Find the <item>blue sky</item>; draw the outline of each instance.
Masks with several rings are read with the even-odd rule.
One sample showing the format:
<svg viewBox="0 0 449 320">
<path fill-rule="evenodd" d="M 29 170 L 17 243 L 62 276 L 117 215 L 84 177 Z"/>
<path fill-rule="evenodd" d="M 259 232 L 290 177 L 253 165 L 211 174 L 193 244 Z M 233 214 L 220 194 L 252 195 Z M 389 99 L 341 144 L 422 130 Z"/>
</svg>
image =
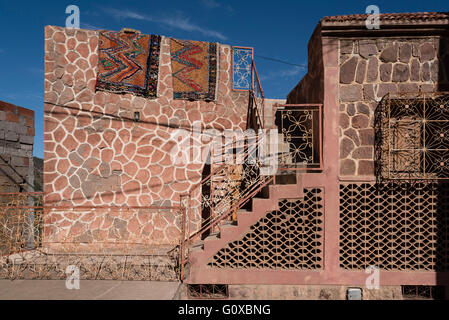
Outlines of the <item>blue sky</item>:
<svg viewBox="0 0 449 320">
<path fill-rule="evenodd" d="M 269 1 L 220 0 L 120 1 L 113 0 L 81 1 L 24 1 L 20 2 L 0 0 L 0 30 L 2 30 L 2 40 L 0 44 L 0 99 L 35 111 L 36 130 L 34 155 L 43 158 L 43 109 L 44 49 L 44 25 L 53 25 L 64 26 L 67 15 L 64 9 L 72 3 L 80 8 L 81 27 L 119 30 L 123 27 L 135 28 L 145 33 L 159 34 L 176 38 L 218 42 L 227 44 L 254 47 L 256 65 L 260 76 L 266 98 L 285 98 L 288 93 L 300 80 L 307 71 L 307 43 L 317 23 L 323 16 L 360 13 L 364 13 L 367 6 L 373 4 L 379 6 L 381 12 L 449 11 L 449 6 L 447 0 L 372 1 L 289 1 L 285 0 Z M 294 66 L 264 59 L 258 56 L 267 57 L 288 62 L 300 66 Z"/>
</svg>

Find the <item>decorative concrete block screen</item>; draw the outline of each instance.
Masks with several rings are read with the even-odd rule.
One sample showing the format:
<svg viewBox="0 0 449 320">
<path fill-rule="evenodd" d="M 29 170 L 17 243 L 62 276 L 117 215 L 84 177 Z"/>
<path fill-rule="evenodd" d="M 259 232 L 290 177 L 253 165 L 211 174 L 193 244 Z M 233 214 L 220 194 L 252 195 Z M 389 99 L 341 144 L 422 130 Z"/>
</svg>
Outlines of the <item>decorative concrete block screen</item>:
<svg viewBox="0 0 449 320">
<path fill-rule="evenodd" d="M 145 98 L 128 93 L 120 94 L 95 90 L 98 70 L 99 33 L 95 31 L 47 26 L 45 30 L 45 137 L 44 184 L 46 206 L 57 207 L 47 215 L 51 225 L 43 241 L 58 241 L 61 237 L 68 241 L 86 239 L 93 242 L 114 241 L 175 244 L 179 241 L 180 226 L 178 218 L 162 213 L 147 213 L 136 207 L 179 205 L 179 197 L 200 181 L 204 163 L 174 163 L 171 154 L 179 141 L 174 138 L 176 132 L 191 133 L 196 120 L 203 129 L 230 130 L 245 129 L 248 100 L 248 92 L 237 92 L 232 90 L 231 51 L 229 46 L 217 44 L 218 78 L 216 100 L 211 102 L 174 99 L 170 49 L 170 38 L 161 37 L 160 46 L 157 98 Z M 200 224 L 199 196 L 191 201 L 190 231 L 196 230 Z M 68 210 L 56 208 L 75 206 L 120 206 L 125 208 L 97 210 L 94 214 L 90 209 L 74 214 Z M 202 141 L 196 141 L 204 151 L 206 147 Z"/>
<path fill-rule="evenodd" d="M 317 188 L 304 189 L 304 199 L 285 199 L 279 202 L 279 210 L 268 213 L 254 225 L 250 229 L 241 239 L 232 242 L 216 253 L 208 265 L 215 268 L 270 269 L 321 269 L 323 265 L 323 226 L 324 222 L 323 211 L 323 197 L 322 190 Z"/>
<path fill-rule="evenodd" d="M 340 184 L 340 267 L 344 269 L 365 269 L 370 266 L 375 266 L 381 269 L 399 271 L 403 270 L 414 271 L 426 270 L 433 271 L 449 271 L 449 184 L 427 183 L 422 182 L 414 184 L 407 183 L 363 184 Z"/>
</svg>

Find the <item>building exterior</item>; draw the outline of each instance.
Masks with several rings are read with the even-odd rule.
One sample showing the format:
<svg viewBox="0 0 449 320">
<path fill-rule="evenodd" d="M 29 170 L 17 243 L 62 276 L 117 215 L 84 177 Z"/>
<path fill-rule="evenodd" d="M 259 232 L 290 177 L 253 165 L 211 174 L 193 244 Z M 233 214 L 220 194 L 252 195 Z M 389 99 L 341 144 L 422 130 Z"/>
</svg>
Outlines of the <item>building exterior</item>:
<svg viewBox="0 0 449 320">
<path fill-rule="evenodd" d="M 291 108 L 292 124 L 304 121 L 302 132 L 320 141 L 298 140 L 294 148 L 307 142 L 322 149 L 321 170 L 296 171 L 296 183 L 288 185 L 270 184 L 267 197 L 252 200 L 252 209 L 239 215 L 238 226 L 222 228 L 218 237 L 205 240 L 203 246 L 190 254 L 190 283 L 229 283 L 229 296 L 236 298 L 253 297 L 275 297 L 268 292 L 273 290 L 285 298 L 306 297 L 338 299 L 345 298 L 346 287 L 363 287 L 363 297 L 395 299 L 402 297 L 401 285 L 448 285 L 448 240 L 445 235 L 448 227 L 447 140 L 448 103 L 446 94 L 437 92 L 447 90 L 449 69 L 448 50 L 448 15 L 444 13 L 415 13 L 411 14 L 384 14 L 380 16 L 381 26 L 379 30 L 368 30 L 365 25 L 366 15 L 325 17 L 318 24 L 310 40 L 308 73 L 288 95 L 286 109 Z M 322 132 L 312 129 L 303 116 L 315 103 L 321 107 Z M 425 131 L 430 142 L 432 135 L 438 136 L 437 148 L 422 140 Z M 370 289 L 374 282 L 374 269 L 379 271 L 380 290 Z M 278 130 L 293 142 L 291 132 Z M 285 124 L 278 113 L 278 129 Z M 431 127 L 431 119 L 439 119 L 438 125 Z M 426 107 L 428 111 L 427 117 L 422 112 Z M 408 122 L 405 126 L 400 124 L 400 120 Z M 405 112 L 410 107 L 415 113 Z M 432 118 L 430 111 L 439 115 Z"/>
<path fill-rule="evenodd" d="M 69 243 L 83 244 L 83 250 L 92 250 L 102 244 L 172 245 L 179 249 L 179 275 L 195 293 L 222 285 L 230 298 L 275 298 L 305 298 L 342 299 L 349 287 L 362 287 L 364 298 L 402 298 L 402 286 L 448 286 L 449 248 L 448 229 L 449 97 L 443 92 L 449 88 L 448 15 L 444 13 L 413 13 L 409 14 L 381 14 L 380 29 L 366 29 L 367 15 L 325 17 L 318 24 L 309 42 L 308 73 L 283 100 L 265 100 L 250 52 L 220 44 L 185 41 L 156 36 L 125 29 L 120 32 L 77 30 L 48 26 L 45 30 L 45 147 L 44 174 L 45 204 L 51 209 L 45 213 L 43 242 L 46 247 L 55 249 Z M 241 147 L 245 161 L 255 149 L 262 156 L 269 151 L 277 160 L 277 171 L 270 174 L 263 173 L 265 164 L 260 160 L 236 167 L 234 163 L 216 159 L 203 135 L 194 133 L 215 129 L 219 136 L 237 131 L 275 128 L 264 141 L 225 144 L 221 152 L 233 154 Z M 178 164 L 172 155 L 185 149 L 178 132 L 185 132 L 211 160 Z M 202 51 L 203 65 L 209 65 L 206 74 L 188 73 L 200 69 L 191 48 Z M 235 84 L 241 71 L 249 71 L 250 84 L 242 88 Z M 149 70 L 140 86 L 134 63 L 147 66 Z M 148 42 L 148 60 L 138 60 Z M 131 47 L 127 39 L 134 39 L 139 48 L 139 54 Z M 193 81 L 209 91 L 193 90 Z M 186 69 L 187 61 L 199 68 Z M 243 53 L 249 60 L 238 58 Z M 115 55 L 125 49 L 123 56 Z"/>
</svg>

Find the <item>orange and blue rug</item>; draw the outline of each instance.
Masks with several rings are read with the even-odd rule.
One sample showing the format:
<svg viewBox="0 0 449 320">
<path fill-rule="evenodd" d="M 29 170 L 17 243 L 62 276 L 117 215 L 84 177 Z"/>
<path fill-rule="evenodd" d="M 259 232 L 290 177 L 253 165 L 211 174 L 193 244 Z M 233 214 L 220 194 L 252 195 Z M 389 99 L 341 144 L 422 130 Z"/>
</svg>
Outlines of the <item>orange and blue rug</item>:
<svg viewBox="0 0 449 320">
<path fill-rule="evenodd" d="M 211 101 L 215 100 L 217 81 L 217 43 L 171 39 L 170 51 L 171 53 L 171 63 L 173 79 L 173 89 L 174 99 L 202 100 Z"/>
<path fill-rule="evenodd" d="M 157 35 L 148 35 L 137 33 L 126 33 L 110 31 L 100 31 L 99 38 L 99 50 L 98 71 L 96 89 L 117 93 L 130 93 L 148 98 L 157 98 L 157 93 L 158 75 L 160 48 L 161 37 Z"/>
</svg>

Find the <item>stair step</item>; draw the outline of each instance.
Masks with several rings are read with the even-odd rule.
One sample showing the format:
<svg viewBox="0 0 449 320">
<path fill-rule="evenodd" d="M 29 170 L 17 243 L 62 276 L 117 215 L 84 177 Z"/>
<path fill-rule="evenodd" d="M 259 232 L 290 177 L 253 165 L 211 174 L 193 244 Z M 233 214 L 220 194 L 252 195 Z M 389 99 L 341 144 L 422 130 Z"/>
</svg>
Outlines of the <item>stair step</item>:
<svg viewBox="0 0 449 320">
<path fill-rule="evenodd" d="M 220 239 L 220 234 L 219 232 L 216 232 L 212 233 L 204 239 L 204 242 L 216 240 Z"/>
<path fill-rule="evenodd" d="M 222 228 L 235 227 L 237 226 L 237 221 L 232 221 L 226 220 L 227 221 L 223 221 L 221 224 L 221 226 Z"/>
<path fill-rule="evenodd" d="M 189 248 L 189 251 L 192 252 L 196 252 L 203 251 L 204 249 L 204 244 L 199 244 L 201 245 L 196 245 Z"/>
</svg>

